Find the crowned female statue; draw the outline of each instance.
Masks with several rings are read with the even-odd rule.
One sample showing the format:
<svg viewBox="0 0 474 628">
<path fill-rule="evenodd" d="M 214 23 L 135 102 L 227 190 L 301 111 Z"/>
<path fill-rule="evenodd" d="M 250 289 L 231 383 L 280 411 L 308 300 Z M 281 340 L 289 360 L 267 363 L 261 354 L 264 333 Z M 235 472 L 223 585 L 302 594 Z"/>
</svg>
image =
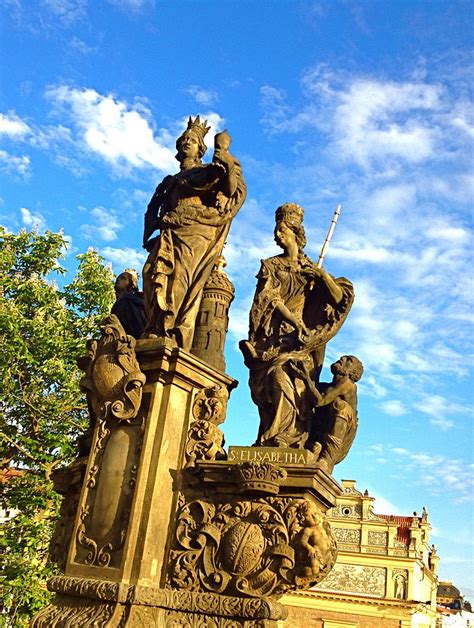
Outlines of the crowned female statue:
<svg viewBox="0 0 474 628">
<path fill-rule="evenodd" d="M 226 131 L 215 136 L 213 161 L 209 164 L 202 164 L 201 160 L 207 150 L 203 139 L 210 128 L 197 117 L 194 121 L 190 116 L 186 131 L 176 141 L 177 157 L 181 170 L 176 174 L 165 177 L 156 189 L 145 214 L 144 247 L 150 252 L 143 270 L 143 283 L 145 310 L 148 322 L 143 335 L 148 337 L 163 336 L 175 339 L 178 346 L 189 351 L 192 345 L 195 325 L 204 286 L 223 247 L 232 220 L 244 202 L 246 195 L 246 188 L 239 162 L 228 151 L 231 139 Z M 151 237 L 156 230 L 160 232 L 158 236 Z"/>
<path fill-rule="evenodd" d="M 353 301 L 353 286 L 347 279 L 333 277 L 308 258 L 303 251 L 306 241 L 303 225 L 303 208 L 293 203 L 286 203 L 276 210 L 275 242 L 284 250 L 282 254 L 262 261 L 255 295 L 250 314 L 249 339 L 240 343 L 246 364 L 250 370 L 249 383 L 253 400 L 259 406 L 260 426 L 256 444 L 262 446 L 304 447 L 308 440 L 309 425 L 314 404 L 314 396 L 308 382 L 318 382 L 323 362 L 326 344 L 337 332 L 345 320 Z"/>
</svg>

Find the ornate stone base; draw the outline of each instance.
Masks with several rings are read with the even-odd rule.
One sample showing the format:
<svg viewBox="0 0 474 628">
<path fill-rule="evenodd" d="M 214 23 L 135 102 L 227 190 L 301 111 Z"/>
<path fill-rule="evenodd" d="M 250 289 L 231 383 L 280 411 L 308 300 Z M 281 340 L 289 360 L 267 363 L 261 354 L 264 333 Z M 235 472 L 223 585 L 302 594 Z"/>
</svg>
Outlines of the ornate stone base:
<svg viewBox="0 0 474 628">
<path fill-rule="evenodd" d="M 276 628 L 278 620 L 283 620 L 287 615 L 286 609 L 278 602 L 269 598 L 247 599 L 208 593 L 170 590 L 137 585 L 133 586 L 104 581 L 60 576 L 52 579 L 48 586 L 50 590 L 56 592 L 56 600 L 36 616 L 32 623 L 33 628 L 85 626 L 103 627 L 210 628 Z"/>
<path fill-rule="evenodd" d="M 122 338 L 120 334 L 115 353 L 106 352 L 115 345 L 102 340 L 88 365 L 88 380 L 96 393 L 94 431 L 86 469 L 82 460 L 57 477 L 56 486 L 66 496 L 62 523 L 54 544 L 54 553 L 66 574 L 52 579 L 48 586 L 57 598 L 34 618 L 32 627 L 123 627 L 276 628 L 286 616 L 286 609 L 277 601 L 285 592 L 309 588 L 324 578 L 335 564 L 337 545 L 324 515 L 342 489 L 318 466 L 310 451 L 293 449 L 234 447 L 227 457 L 219 425 L 224 421 L 229 391 L 236 385 L 232 379 L 163 340 L 139 341 L 129 359 L 135 366 L 134 379 L 142 385 L 132 413 L 122 399 L 114 402 L 117 385 L 100 389 L 109 376 L 110 364 L 119 372 Z M 95 377 L 100 366 L 106 375 Z"/>
</svg>

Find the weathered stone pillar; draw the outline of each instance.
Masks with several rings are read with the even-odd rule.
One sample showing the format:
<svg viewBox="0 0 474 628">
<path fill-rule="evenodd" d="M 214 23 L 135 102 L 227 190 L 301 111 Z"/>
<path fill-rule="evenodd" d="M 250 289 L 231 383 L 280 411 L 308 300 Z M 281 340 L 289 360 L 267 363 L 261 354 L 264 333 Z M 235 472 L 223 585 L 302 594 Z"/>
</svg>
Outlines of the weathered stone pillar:
<svg viewBox="0 0 474 628">
<path fill-rule="evenodd" d="M 185 451 L 190 424 L 202 411 L 203 401 L 222 404 L 223 421 L 228 393 L 236 384 L 234 380 L 164 340 L 154 339 L 137 342 L 136 354 L 142 373 L 147 377 L 137 415 L 121 421 L 112 415 L 97 422 L 71 537 L 67 557 L 63 557 L 64 577 L 54 578 L 49 587 L 60 594 L 56 602 L 38 615 L 33 622 L 34 626 L 77 625 L 115 625 L 115 620 L 124 621 L 131 599 L 137 596 L 137 587 L 160 587 L 165 585 L 169 535 L 174 526 L 174 515 L 182 481 L 181 470 L 196 453 Z M 205 456 L 206 443 L 201 443 L 200 456 Z"/>
</svg>

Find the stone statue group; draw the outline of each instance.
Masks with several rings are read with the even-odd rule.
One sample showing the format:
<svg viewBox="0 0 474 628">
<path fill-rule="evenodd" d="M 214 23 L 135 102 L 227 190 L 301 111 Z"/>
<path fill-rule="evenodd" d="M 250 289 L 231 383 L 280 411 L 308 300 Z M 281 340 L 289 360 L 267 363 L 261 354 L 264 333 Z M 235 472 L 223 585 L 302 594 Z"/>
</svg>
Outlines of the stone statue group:
<svg viewBox="0 0 474 628">
<path fill-rule="evenodd" d="M 352 283 L 344 278 L 335 278 L 314 262 L 304 252 L 306 240 L 303 224 L 304 210 L 296 203 L 285 203 L 276 210 L 274 238 L 283 253 L 262 261 L 249 320 L 249 338 L 239 343 L 250 373 L 249 382 L 252 398 L 259 410 L 260 422 L 256 446 L 305 448 L 311 451 L 318 466 L 328 473 L 347 455 L 357 431 L 357 381 L 362 377 L 363 367 L 357 356 L 345 355 L 331 366 L 333 381 L 325 384 L 319 381 L 327 343 L 340 329 L 352 306 L 354 295 Z M 143 296 L 138 290 L 138 274 L 129 268 L 117 277 L 115 286 L 117 299 L 112 311 L 118 317 L 127 333 L 136 338 L 167 338 L 186 351 L 191 351 L 203 290 L 222 251 L 231 222 L 245 201 L 246 187 L 239 162 L 229 151 L 231 139 L 225 130 L 215 136 L 212 163 L 201 163 L 206 150 L 204 138 L 209 129 L 198 117 L 194 120 L 190 117 L 186 129 L 176 143 L 180 172 L 165 177 L 156 189 L 146 211 L 143 246 L 149 253 L 143 271 Z"/>
</svg>

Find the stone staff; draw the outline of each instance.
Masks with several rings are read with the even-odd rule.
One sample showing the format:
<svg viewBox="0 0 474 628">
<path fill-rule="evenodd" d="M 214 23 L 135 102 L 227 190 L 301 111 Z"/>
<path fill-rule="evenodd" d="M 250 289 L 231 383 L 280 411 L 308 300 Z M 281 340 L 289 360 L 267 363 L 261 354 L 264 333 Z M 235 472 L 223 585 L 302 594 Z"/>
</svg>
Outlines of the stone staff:
<svg viewBox="0 0 474 628">
<path fill-rule="evenodd" d="M 341 204 L 339 204 L 336 209 L 334 214 L 325 240 L 322 247 L 317 264 L 317 268 L 321 268 L 331 239 L 339 216 L 341 208 Z"/>
</svg>

